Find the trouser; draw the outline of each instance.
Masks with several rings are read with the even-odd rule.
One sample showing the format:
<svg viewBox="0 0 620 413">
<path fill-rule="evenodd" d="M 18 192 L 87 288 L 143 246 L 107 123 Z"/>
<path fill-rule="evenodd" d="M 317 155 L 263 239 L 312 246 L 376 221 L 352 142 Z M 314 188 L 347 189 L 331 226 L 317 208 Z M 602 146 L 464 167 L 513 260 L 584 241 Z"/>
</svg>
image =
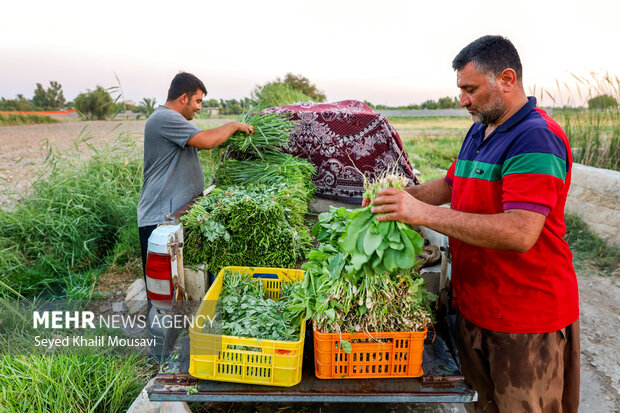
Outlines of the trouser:
<svg viewBox="0 0 620 413">
<path fill-rule="evenodd" d="M 148 239 L 153 231 L 158 225 L 151 225 L 149 226 L 139 227 L 139 234 L 141 250 L 142 260 L 143 273 L 145 277 L 146 277 L 145 270 L 146 266 L 146 262 L 148 247 Z"/>
<path fill-rule="evenodd" d="M 533 334 L 523 334 L 505 333 L 487 330 L 473 324 L 459 314 L 457 318 L 457 345 L 465 379 L 478 393 L 478 402 L 465 405 L 468 412 L 490 412 L 513 413 L 517 412 L 564 413 L 577 413 L 579 402 L 580 370 L 580 335 L 579 320 L 557 332 Z"/>
</svg>

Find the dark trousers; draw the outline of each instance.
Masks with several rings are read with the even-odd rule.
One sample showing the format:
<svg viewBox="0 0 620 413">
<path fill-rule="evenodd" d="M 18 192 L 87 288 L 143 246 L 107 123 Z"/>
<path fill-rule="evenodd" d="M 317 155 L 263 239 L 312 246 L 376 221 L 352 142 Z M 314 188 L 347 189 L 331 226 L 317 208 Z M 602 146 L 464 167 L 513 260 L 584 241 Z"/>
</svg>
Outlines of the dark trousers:
<svg viewBox="0 0 620 413">
<path fill-rule="evenodd" d="M 148 249 L 148 239 L 153 231 L 158 225 L 151 225 L 149 226 L 139 227 L 139 234 L 141 250 L 142 259 L 143 273 L 145 277 L 146 277 L 145 273 L 147 253 Z"/>
<path fill-rule="evenodd" d="M 548 333 L 524 334 L 505 333 L 487 330 L 473 324 L 459 314 L 457 318 L 457 343 L 464 377 L 479 394 L 478 402 L 466 405 L 467 412 L 504 413 L 522 412 L 535 413 L 577 413 L 579 402 L 580 372 L 580 335 L 579 320 L 560 330 Z"/>
</svg>

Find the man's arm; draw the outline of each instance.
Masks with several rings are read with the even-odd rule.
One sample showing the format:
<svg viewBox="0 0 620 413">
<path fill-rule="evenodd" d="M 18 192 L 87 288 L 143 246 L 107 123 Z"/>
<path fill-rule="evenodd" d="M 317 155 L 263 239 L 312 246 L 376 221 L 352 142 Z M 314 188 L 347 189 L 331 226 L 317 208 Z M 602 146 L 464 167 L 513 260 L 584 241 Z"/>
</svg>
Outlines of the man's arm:
<svg viewBox="0 0 620 413">
<path fill-rule="evenodd" d="M 196 134 L 187 141 L 187 145 L 200 149 L 211 149 L 218 146 L 224 142 L 233 134 L 238 131 L 248 134 L 254 133 L 254 128 L 250 125 L 240 122 L 231 122 L 217 128 L 204 130 Z"/>
<path fill-rule="evenodd" d="M 450 202 L 452 193 L 452 190 L 446 181 L 445 177 L 443 177 L 418 185 L 410 186 L 405 188 L 405 191 L 417 199 L 425 203 L 432 205 L 442 205 Z"/>
<path fill-rule="evenodd" d="M 546 216 L 536 212 L 517 209 L 508 210 L 498 214 L 474 214 L 457 211 L 428 204 L 415 198 L 405 191 L 393 188 L 389 188 L 380 192 L 378 197 L 372 202 L 373 207 L 370 211 L 381 214 L 376 218 L 380 221 L 399 221 L 414 225 L 421 225 L 478 247 L 526 252 L 537 242 L 544 225 Z"/>
</svg>

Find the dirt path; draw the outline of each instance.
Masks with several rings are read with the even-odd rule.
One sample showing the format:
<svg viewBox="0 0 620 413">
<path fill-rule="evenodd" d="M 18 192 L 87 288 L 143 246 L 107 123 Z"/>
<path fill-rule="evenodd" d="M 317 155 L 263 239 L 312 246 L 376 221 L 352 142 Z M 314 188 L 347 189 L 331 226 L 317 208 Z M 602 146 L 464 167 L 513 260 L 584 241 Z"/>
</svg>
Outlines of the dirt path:
<svg viewBox="0 0 620 413">
<path fill-rule="evenodd" d="M 593 268 L 586 268 L 578 272 L 581 312 L 582 384 L 580 412 L 620 412 L 620 364 L 617 359 L 620 354 L 620 289 L 618 277 L 606 277 L 599 275 Z M 124 133 L 135 138 L 141 147 L 143 139 L 144 120 L 117 121 L 64 122 L 57 124 L 0 127 L 0 208 L 6 207 L 11 191 L 20 194 L 27 192 L 29 187 L 45 157 L 46 151 L 42 144 L 46 141 L 59 150 L 65 151 L 73 148 L 76 137 L 86 134 L 92 135 L 91 143 L 95 145 L 112 142 L 119 134 Z M 217 125 L 228 122 L 228 120 L 200 120 L 194 122 L 204 125 Z M 456 406 L 449 407 L 445 406 L 436 411 L 462 411 Z M 89 152 L 85 146 L 82 151 Z M 1 183 L 7 184 L 3 189 Z"/>
<path fill-rule="evenodd" d="M 620 412 L 620 364 L 618 360 L 620 353 L 620 290 L 618 277 L 600 276 L 592 268 L 578 271 L 580 303 L 581 348 L 582 352 L 581 403 L 580 412 Z"/>
<path fill-rule="evenodd" d="M 37 170 L 42 164 L 47 154 L 46 143 L 60 152 L 74 150 L 74 144 L 79 137 L 83 138 L 90 137 L 89 142 L 96 147 L 106 143 L 110 143 L 122 133 L 136 139 L 140 148 L 142 145 L 145 120 L 126 120 L 124 121 L 65 121 L 61 123 L 18 126 L 0 126 L 0 208 L 9 207 L 8 197 L 16 196 L 18 200 L 20 195 L 27 191 L 30 185 L 37 175 Z M 202 125 L 218 125 L 231 121 L 224 119 L 214 119 L 212 120 L 196 120 L 192 122 Z M 85 145 L 80 145 L 80 151 L 85 154 L 91 152 Z"/>
</svg>

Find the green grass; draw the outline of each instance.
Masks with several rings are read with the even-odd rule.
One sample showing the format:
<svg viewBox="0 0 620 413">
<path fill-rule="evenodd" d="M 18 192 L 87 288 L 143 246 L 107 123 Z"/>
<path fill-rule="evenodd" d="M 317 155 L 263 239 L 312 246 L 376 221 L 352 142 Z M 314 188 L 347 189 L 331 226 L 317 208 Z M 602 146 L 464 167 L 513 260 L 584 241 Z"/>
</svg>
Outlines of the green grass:
<svg viewBox="0 0 620 413">
<path fill-rule="evenodd" d="M 605 275 L 620 275 L 620 248 L 614 246 L 607 243 L 589 229 L 587 225 L 576 215 L 572 214 L 566 214 L 566 220 L 567 232 L 565 238 L 571 247 L 573 254 L 573 261 L 576 269 L 582 269 L 592 265 Z"/>
<path fill-rule="evenodd" d="M 563 128 L 570 142 L 575 162 L 595 167 L 616 170 L 620 170 L 620 105 L 611 106 L 604 109 L 588 109 L 576 106 L 571 96 L 578 96 L 581 101 L 587 102 L 602 95 L 611 96 L 616 102 L 620 102 L 620 77 L 608 74 L 592 72 L 588 77 L 572 74 L 575 82 L 573 85 L 563 84 L 566 93 L 569 97 L 567 102 L 558 102 L 552 93 L 544 91 L 558 108 L 553 110 L 553 116 Z M 563 95 L 558 81 L 557 90 L 558 94 Z"/>
<path fill-rule="evenodd" d="M 35 337 L 50 338 L 68 337 L 80 335 L 79 330 L 34 329 L 31 319 L 33 311 L 49 308 L 49 302 L 35 302 L 0 300 L 0 399 L 0 412 L 125 412 L 151 376 L 157 371 L 157 367 L 143 355 L 119 348 L 112 355 L 109 349 L 96 347 L 57 347 L 53 350 L 35 346 Z M 84 332 L 92 337 L 100 334 L 116 336 L 121 332 L 99 330 L 95 333 Z M 76 311 L 82 305 L 71 307 Z"/>
<path fill-rule="evenodd" d="M 421 172 L 418 178 L 426 182 L 445 175 L 447 170 L 458 155 L 463 140 L 472 123 L 470 118 L 452 117 L 427 117 L 421 118 L 406 117 L 402 118 L 389 118 L 390 123 L 398 132 L 404 147 L 414 168 Z"/>
<path fill-rule="evenodd" d="M 131 137 L 120 135 L 113 145 L 99 149 L 91 146 L 92 156 L 87 160 L 81 159 L 74 153 L 62 155 L 50 150 L 47 162 L 39 178 L 32 186 L 32 193 L 10 210 L 0 210 L 0 271 L 2 282 L 26 297 L 33 297 L 43 293 L 47 296 L 77 299 L 89 299 L 96 277 L 108 265 L 121 265 L 135 261 L 131 258 L 139 253 L 136 210 L 142 181 L 142 164 L 140 154 Z M 80 136 L 76 144 L 88 145 L 88 134 Z M 0 297 L 14 295 L 6 288 L 0 288 Z"/>
<path fill-rule="evenodd" d="M 413 166 L 421 172 L 419 178 L 425 182 L 444 176 L 447 170 L 458 155 L 464 136 L 450 135 L 423 135 L 406 138 L 401 136 L 401 140 L 406 151 Z"/>
<path fill-rule="evenodd" d="M 389 117 L 388 120 L 397 130 L 416 129 L 421 131 L 426 130 L 442 130 L 457 129 L 466 133 L 471 126 L 472 122 L 470 117 Z"/>
<path fill-rule="evenodd" d="M 0 113 L 0 126 L 26 125 L 33 124 L 56 123 L 61 122 L 57 119 L 55 119 L 48 115 L 32 114 L 6 113 Z"/>
<path fill-rule="evenodd" d="M 156 370 L 145 357 L 136 355 L 127 356 L 96 355 L 59 355 L 53 356 L 31 355 L 0 355 L 0 412 L 125 412 Z"/>
<path fill-rule="evenodd" d="M 59 154 L 50 149 L 48 159 L 30 194 L 9 210 L 0 210 L 0 298 L 31 297 L 90 299 L 97 278 L 109 268 L 123 266 L 140 266 L 136 211 L 142 180 L 141 152 L 130 137 L 122 135 L 110 146 L 92 149 L 91 157 L 85 161 L 76 153 Z M 142 355 L 108 355 L 102 351 L 83 355 L 34 355 L 20 349 L 20 345 L 32 345 L 33 337 L 16 329 L 1 334 L 0 345 L 5 350 L 0 357 L 0 411 L 17 412 L 124 412 L 157 369 Z M 89 135 L 85 130 L 76 141 L 76 145 L 89 145 Z M 0 327 L 7 322 L 7 317 L 0 317 Z M 134 268 L 128 272 L 139 274 L 142 269 Z"/>
<path fill-rule="evenodd" d="M 593 110 L 587 109 L 558 111 L 557 116 L 569 140 L 573 152 L 574 162 L 605 169 L 620 170 L 620 108 L 611 108 L 606 110 Z"/>
</svg>

